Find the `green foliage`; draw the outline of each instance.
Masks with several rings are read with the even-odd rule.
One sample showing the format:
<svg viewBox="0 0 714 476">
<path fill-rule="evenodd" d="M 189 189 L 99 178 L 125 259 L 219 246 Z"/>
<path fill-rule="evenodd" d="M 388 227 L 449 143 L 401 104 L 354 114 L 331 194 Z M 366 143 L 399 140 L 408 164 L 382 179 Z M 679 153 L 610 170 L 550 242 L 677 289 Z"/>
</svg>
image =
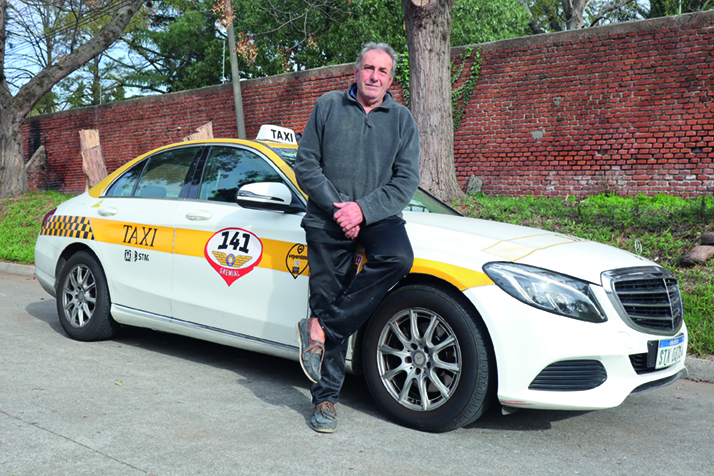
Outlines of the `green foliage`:
<svg viewBox="0 0 714 476">
<path fill-rule="evenodd" d="M 215 16 L 212 11 L 213 0 L 194 2 L 172 1 L 156 2 L 147 28 L 137 30 L 126 37 L 131 53 L 132 62 L 139 67 L 126 75 L 127 81 L 145 91 L 162 92 L 174 92 L 220 84 L 224 64 L 227 60 L 227 51 L 225 55 L 223 38 L 219 37 Z M 241 69 L 247 68 L 244 60 L 240 65 Z M 226 75 L 230 74 L 229 62 Z"/>
<path fill-rule="evenodd" d="M 54 192 L 31 192 L 30 194 L 14 199 L 5 199 L 0 201 L 0 260 L 17 262 L 25 264 L 34 262 L 34 245 L 38 234 L 41 228 L 41 222 L 47 212 L 70 197 Z"/>
<path fill-rule="evenodd" d="M 401 3 L 388 0 L 335 0 L 321 4 L 307 3 L 303 0 L 288 0 L 278 3 L 255 0 L 233 0 L 235 18 L 233 25 L 236 37 L 240 73 L 242 78 L 258 77 L 351 62 L 355 60 L 364 43 L 369 41 L 386 42 L 399 51 L 406 51 L 406 35 Z M 226 80 L 231 79 L 228 52 L 224 52 L 225 29 L 215 27 L 221 11 L 214 12 L 215 0 L 199 0 L 192 2 L 181 0 L 163 0 L 154 4 L 154 10 L 147 28 L 130 35 L 129 43 L 135 63 L 142 63 L 140 70 L 127 76 L 128 82 L 139 85 L 146 91 L 176 91 L 219 84 L 225 66 Z M 525 11 L 516 0 L 458 0 L 454 6 L 452 44 L 472 44 L 518 36 L 524 33 L 527 22 Z"/>
<path fill-rule="evenodd" d="M 525 7 L 520 4 L 518 0 L 457 0 L 452 8 L 452 21 L 451 44 L 455 46 L 471 45 L 511 38 L 521 37 L 530 33 L 528 26 L 529 16 Z"/>
<path fill-rule="evenodd" d="M 471 57 L 471 61 L 468 75 L 461 86 L 452 89 L 452 103 L 453 125 L 453 132 L 457 131 L 464 116 L 464 112 L 470 101 L 474 89 L 479 77 L 482 63 L 480 52 L 480 48 L 475 48 L 471 47 L 466 49 L 460 58 L 460 63 L 458 68 L 454 64 L 451 68 L 456 70 L 451 78 L 452 87 L 461 77 L 468 59 Z"/>
<path fill-rule="evenodd" d="M 658 263 L 671 270 L 677 275 L 682 293 L 685 317 L 690 333 L 689 352 L 699 356 L 714 354 L 714 261 L 692 268 L 681 268 L 678 259 L 697 244 L 702 232 L 714 231 L 714 196 L 704 196 L 694 199 L 687 199 L 666 195 L 623 197 L 606 194 L 590 196 L 583 200 L 571 196 L 567 199 L 529 196 L 517 197 L 492 197 L 477 193 L 454 203 L 455 208 L 468 216 L 534 227 L 607 244 L 636 253 L 638 242 L 642 248 L 642 256 Z"/>
<path fill-rule="evenodd" d="M 393 78 L 402 86 L 402 93 L 404 104 L 408 107 L 410 103 L 410 81 L 409 58 L 408 53 L 403 53 L 399 55 L 399 61 Z"/>
<path fill-rule="evenodd" d="M 400 3 L 381 0 L 337 0 L 318 5 L 307 3 L 303 0 L 286 0 L 278 4 L 252 0 L 240 0 L 233 3 L 235 17 L 232 25 L 236 36 L 236 48 L 241 78 L 260 77 L 354 61 L 366 41 L 384 41 L 399 49 L 406 48 L 406 38 L 403 29 L 403 16 Z M 179 0 L 165 0 L 156 3 L 148 29 L 132 34 L 129 43 L 135 63 L 143 64 L 139 70 L 129 75 L 128 80 L 148 91 L 163 91 L 172 92 L 214 85 L 232 79 L 225 27 L 217 23 L 225 14 L 221 11 L 222 3 L 209 0 L 190 2 Z"/>
<path fill-rule="evenodd" d="M 714 274 L 703 268 L 679 272 L 687 283 L 697 283 L 693 286 L 689 286 L 684 290 L 682 295 L 690 341 L 689 352 L 697 356 L 714 355 Z"/>
<path fill-rule="evenodd" d="M 266 73 L 277 68 L 278 73 L 354 62 L 365 42 L 371 41 L 388 43 L 398 51 L 406 49 L 403 13 L 400 2 L 380 0 L 338 0 L 310 10 L 304 0 L 285 0 L 279 11 L 275 9 L 256 8 L 251 2 L 245 2 L 235 8 L 243 8 L 243 14 L 238 16 L 242 25 L 237 22 L 236 31 L 250 32 L 257 50 L 256 70 L 252 74 Z M 290 21 L 298 17 L 300 22 Z"/>
</svg>

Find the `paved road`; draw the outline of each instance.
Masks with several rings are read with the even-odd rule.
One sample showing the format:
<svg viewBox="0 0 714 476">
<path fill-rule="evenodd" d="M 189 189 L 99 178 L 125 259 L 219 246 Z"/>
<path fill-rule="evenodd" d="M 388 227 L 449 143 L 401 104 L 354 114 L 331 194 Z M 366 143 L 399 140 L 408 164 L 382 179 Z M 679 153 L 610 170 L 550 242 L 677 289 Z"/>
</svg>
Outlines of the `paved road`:
<svg viewBox="0 0 714 476">
<path fill-rule="evenodd" d="M 495 411 L 468 427 L 445 434 L 427 434 L 399 427 L 386 419 L 371 399 L 361 378 L 349 376 L 339 406 L 340 427 L 334 435 L 318 435 L 305 426 L 311 409 L 307 382 L 297 363 L 194 340 L 138 329 L 127 330 L 114 340 L 96 343 L 79 343 L 66 338 L 56 318 L 54 301 L 33 278 L 0 273 L 0 475 L 265 475 L 269 474 L 394 475 L 476 474 L 483 475 L 714 475 L 714 384 L 681 380 L 670 387 L 630 397 L 618 408 L 596 412 L 521 411 L 506 417 Z"/>
</svg>

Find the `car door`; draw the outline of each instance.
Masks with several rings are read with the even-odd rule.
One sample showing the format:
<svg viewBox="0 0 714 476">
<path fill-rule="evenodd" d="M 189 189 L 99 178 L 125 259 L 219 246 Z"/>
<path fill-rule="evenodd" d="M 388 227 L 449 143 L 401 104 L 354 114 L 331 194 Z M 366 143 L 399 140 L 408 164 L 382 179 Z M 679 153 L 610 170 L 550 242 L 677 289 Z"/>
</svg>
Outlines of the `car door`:
<svg viewBox="0 0 714 476">
<path fill-rule="evenodd" d="M 193 172 L 195 163 L 203 148 L 192 146 L 173 148 L 156 153 L 138 163 L 115 180 L 101 199 L 91 208 L 92 226 L 101 254 L 102 263 L 111 284 L 110 292 L 113 304 L 164 316 L 170 316 L 171 269 L 172 265 L 171 255 L 175 233 L 174 222 L 186 194 L 188 178 Z"/>
<path fill-rule="evenodd" d="M 235 201 L 237 190 L 248 183 L 282 182 L 295 190 L 265 155 L 249 147 L 215 145 L 208 151 L 198 193 L 195 198 L 184 202 L 176 218 L 176 238 L 174 247 L 172 304 L 173 316 L 177 319 L 240 335 L 290 346 L 295 344 L 294 324 L 307 313 L 308 271 L 304 232 L 300 226 L 303 213 L 286 213 L 261 209 L 242 208 Z"/>
</svg>

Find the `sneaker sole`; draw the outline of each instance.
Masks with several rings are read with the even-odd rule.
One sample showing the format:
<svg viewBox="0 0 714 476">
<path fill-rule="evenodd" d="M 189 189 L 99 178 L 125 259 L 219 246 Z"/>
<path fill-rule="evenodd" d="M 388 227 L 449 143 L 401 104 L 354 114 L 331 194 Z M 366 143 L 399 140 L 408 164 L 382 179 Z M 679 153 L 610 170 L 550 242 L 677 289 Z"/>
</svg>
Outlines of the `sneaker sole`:
<svg viewBox="0 0 714 476">
<path fill-rule="evenodd" d="M 335 429 L 318 429 L 311 426 L 310 427 L 312 430 L 313 428 L 313 431 L 320 433 L 330 434 L 335 432 L 336 431 L 336 427 Z"/>
</svg>

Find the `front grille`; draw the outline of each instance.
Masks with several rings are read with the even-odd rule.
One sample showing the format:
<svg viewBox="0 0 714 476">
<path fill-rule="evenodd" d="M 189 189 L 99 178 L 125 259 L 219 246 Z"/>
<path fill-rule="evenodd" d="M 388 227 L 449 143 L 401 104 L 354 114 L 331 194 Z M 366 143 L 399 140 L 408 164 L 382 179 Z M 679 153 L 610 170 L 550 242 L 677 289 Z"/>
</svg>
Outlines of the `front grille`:
<svg viewBox="0 0 714 476">
<path fill-rule="evenodd" d="M 598 387 L 606 381 L 607 377 L 607 373 L 603 365 L 599 361 L 591 360 L 575 360 L 571 361 L 562 361 L 551 364 L 541 371 L 537 377 L 533 380 L 529 386 L 529 390 L 564 391 L 580 391 L 589 390 Z"/>
<path fill-rule="evenodd" d="M 643 267 L 618 270 L 603 273 L 603 284 L 609 296 L 617 308 L 621 310 L 629 324 L 639 330 L 664 334 L 672 334 L 680 328 L 683 318 L 683 312 L 680 292 L 677 280 L 671 272 L 662 268 L 652 267 Z"/>
</svg>

